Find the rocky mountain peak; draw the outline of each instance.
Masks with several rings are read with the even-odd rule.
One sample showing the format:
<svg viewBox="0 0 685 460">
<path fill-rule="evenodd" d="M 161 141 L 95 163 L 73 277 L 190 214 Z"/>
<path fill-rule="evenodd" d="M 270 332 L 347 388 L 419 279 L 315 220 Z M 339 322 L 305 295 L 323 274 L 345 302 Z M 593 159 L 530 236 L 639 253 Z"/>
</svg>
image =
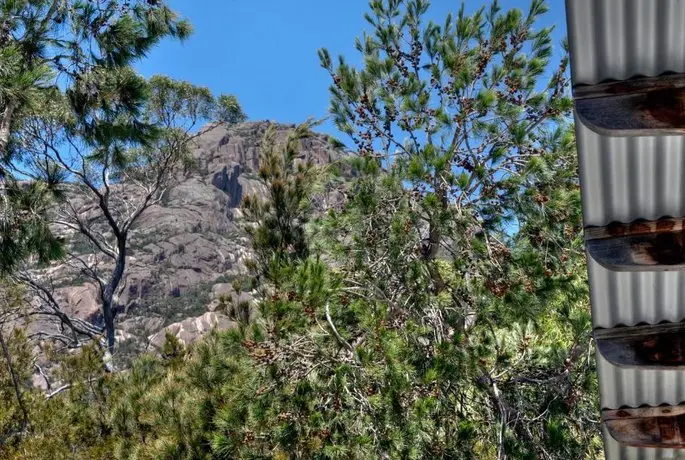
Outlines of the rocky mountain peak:
<svg viewBox="0 0 685 460">
<path fill-rule="evenodd" d="M 245 273 L 244 261 L 249 257 L 249 243 L 244 232 L 244 223 L 240 205 L 245 195 L 264 193 L 264 187 L 257 176 L 262 139 L 269 126 L 275 126 L 278 139 L 283 139 L 295 125 L 278 124 L 268 121 L 242 123 L 231 127 L 217 126 L 200 136 L 192 153 L 192 163 L 165 194 L 161 204 L 149 209 L 141 218 L 131 237 L 129 248 L 129 262 L 119 298 L 118 324 L 121 340 L 137 341 L 154 336 L 156 343 L 164 328 L 173 331 L 183 331 L 183 342 L 191 341 L 188 330 L 203 331 L 201 327 L 185 327 L 215 308 L 218 300 L 216 285 L 224 286 Z M 63 266 L 52 269 L 59 287 L 59 295 L 70 314 L 97 320 L 99 313 L 98 299 L 88 283 Z M 302 141 L 302 154 L 318 164 L 326 164 L 344 154 L 327 135 L 316 133 Z M 220 317 L 221 313 L 212 311 L 212 321 L 200 322 L 222 325 L 234 323 Z"/>
</svg>

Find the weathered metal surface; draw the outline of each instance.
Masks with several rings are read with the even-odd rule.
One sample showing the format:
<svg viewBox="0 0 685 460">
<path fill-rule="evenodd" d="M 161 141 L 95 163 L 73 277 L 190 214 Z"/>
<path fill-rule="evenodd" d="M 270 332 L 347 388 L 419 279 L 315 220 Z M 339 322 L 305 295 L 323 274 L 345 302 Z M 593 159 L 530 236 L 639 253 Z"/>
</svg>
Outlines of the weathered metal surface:
<svg viewBox="0 0 685 460">
<path fill-rule="evenodd" d="M 612 364 L 621 367 L 630 367 L 640 369 L 652 368 L 657 369 L 671 369 L 685 371 L 685 323 L 664 323 L 666 324 L 626 327 L 620 327 L 609 329 L 598 329 L 593 332 L 598 352 L 608 361 Z"/>
<path fill-rule="evenodd" d="M 685 459 L 685 449 L 661 448 L 654 448 L 634 447 L 619 443 L 616 439 L 615 440 L 604 426 L 602 429 L 604 440 L 605 454 L 605 458 L 609 459 L 630 460 L 654 460 L 677 459 Z"/>
<path fill-rule="evenodd" d="M 677 406 L 648 407 L 634 408 L 624 408 L 616 410 L 602 410 L 602 419 L 611 436 L 623 444 L 638 447 L 662 447 L 684 449 L 685 445 L 685 406 Z"/>
<path fill-rule="evenodd" d="M 617 326 L 634 326 L 640 324 L 657 324 L 661 322 L 677 323 L 685 319 L 685 271 L 652 271 L 638 272 L 609 270 L 593 259 L 592 255 L 588 254 L 587 261 L 593 324 L 595 328 L 609 328 Z"/>
<path fill-rule="evenodd" d="M 586 245 L 588 251 L 596 261 L 606 268 L 616 271 L 648 271 L 685 270 L 685 231 L 683 218 L 663 218 L 656 221 L 647 221 L 641 220 L 626 224 L 620 223 L 613 223 L 604 227 L 590 227 L 585 229 Z"/>
<path fill-rule="evenodd" d="M 566 6 L 569 42 L 571 53 L 571 68 L 574 85 L 596 84 L 610 80 L 626 80 L 636 76 L 656 76 L 668 72 L 685 73 L 685 26 L 685 3 L 681 0 L 566 0 Z"/>
<path fill-rule="evenodd" d="M 640 219 L 654 221 L 666 216 L 677 218 L 685 216 L 685 136 L 677 135 L 685 124 L 685 95 L 676 77 L 659 78 L 656 88 L 648 88 L 648 80 L 624 82 L 636 77 L 654 77 L 670 73 L 685 73 L 685 0 L 566 0 L 572 77 L 576 96 L 576 130 L 585 227 L 606 227 L 615 222 L 630 223 Z M 677 230 L 616 235 L 588 240 L 588 269 L 594 327 L 599 328 L 678 322 L 685 319 L 685 271 L 646 271 L 652 268 L 679 268 L 683 258 L 683 241 Z M 667 347 L 682 348 L 680 335 L 676 341 L 665 339 L 620 342 L 615 335 L 603 345 L 620 346 L 617 354 L 608 353 L 614 362 L 603 358 L 599 331 L 597 362 L 602 409 L 667 405 L 676 406 L 685 401 L 685 372 L 677 370 L 682 360 L 681 352 Z M 640 459 L 685 458 L 685 450 L 664 447 L 685 447 L 685 415 L 631 413 L 625 420 L 609 418 L 603 428 L 606 459 Z M 624 81 L 586 89 L 582 85 L 598 85 L 612 81 Z M 618 271 L 637 265 L 644 269 L 639 271 Z M 614 229 L 627 230 L 626 226 L 614 225 Z M 632 361 L 641 366 L 624 365 Z M 652 365 L 656 360 L 667 365 Z"/>
<path fill-rule="evenodd" d="M 685 372 L 672 367 L 647 366 L 639 368 L 632 366 L 622 366 L 614 364 L 607 359 L 598 351 L 596 355 L 596 362 L 600 395 L 600 405 L 602 409 L 618 409 L 624 407 L 657 406 L 665 404 L 670 405 L 677 405 L 685 401 Z"/>
<path fill-rule="evenodd" d="M 599 135 L 579 122 L 575 124 L 580 167 L 580 181 L 583 204 L 584 225 L 589 226 L 606 226 L 614 222 L 631 222 L 639 219 L 656 220 L 665 216 L 680 217 L 685 216 L 685 136 L 608 137 Z"/>
<path fill-rule="evenodd" d="M 685 74 L 657 76 L 574 88 L 574 93 L 576 112 L 581 121 L 588 127 L 599 134 L 610 136 L 679 135 L 685 133 Z"/>
</svg>

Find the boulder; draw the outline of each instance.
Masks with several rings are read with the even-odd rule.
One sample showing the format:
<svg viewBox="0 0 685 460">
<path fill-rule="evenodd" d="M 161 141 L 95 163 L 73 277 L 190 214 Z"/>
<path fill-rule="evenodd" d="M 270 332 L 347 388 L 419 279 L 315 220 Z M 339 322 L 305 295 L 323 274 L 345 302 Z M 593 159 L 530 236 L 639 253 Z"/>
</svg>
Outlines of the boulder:
<svg viewBox="0 0 685 460">
<path fill-rule="evenodd" d="M 186 345 L 192 343 L 212 329 L 225 330 L 238 326 L 225 315 L 214 312 L 207 312 L 201 316 L 193 318 L 188 318 L 180 322 L 172 324 L 148 338 L 150 344 L 160 351 L 165 343 L 166 333 L 169 332 L 179 339 L 180 342 Z"/>
<path fill-rule="evenodd" d="M 72 316 L 82 319 L 97 322 L 99 316 L 101 316 L 101 309 L 98 289 L 94 284 L 86 283 L 81 285 L 69 286 L 58 288 L 56 294 L 56 298 L 61 302 L 62 310 Z"/>
</svg>

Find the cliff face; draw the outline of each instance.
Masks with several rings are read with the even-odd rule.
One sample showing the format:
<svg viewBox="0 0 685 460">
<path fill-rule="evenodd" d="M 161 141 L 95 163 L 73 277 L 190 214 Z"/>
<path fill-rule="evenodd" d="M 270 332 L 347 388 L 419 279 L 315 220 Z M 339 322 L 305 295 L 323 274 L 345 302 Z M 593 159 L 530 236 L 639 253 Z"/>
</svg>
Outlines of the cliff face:
<svg viewBox="0 0 685 460">
<path fill-rule="evenodd" d="M 248 122 L 229 128 L 218 127 L 199 137 L 192 155 L 192 164 L 166 193 L 161 204 L 150 209 L 143 215 L 131 236 L 127 271 L 120 294 L 117 318 L 118 336 L 121 342 L 132 341 L 157 345 L 162 342 L 165 328 L 187 342 L 214 324 L 228 328 L 232 324 L 215 310 L 220 295 L 229 293 L 233 279 L 245 273 L 244 261 L 249 257 L 249 243 L 244 232 L 244 217 L 239 207 L 245 195 L 265 193 L 257 175 L 261 141 L 270 122 Z M 64 266 L 55 266 L 51 271 L 59 286 L 59 297 L 70 314 L 98 321 L 99 307 L 96 290 Z M 317 134 L 303 141 L 302 154 L 318 164 L 326 164 L 345 154 L 331 143 L 327 135 Z M 283 139 L 292 125 L 276 125 L 278 136 Z M 336 199 L 323 196 L 316 204 L 323 209 Z M 249 301 L 249 293 L 242 293 L 243 300 Z"/>
</svg>

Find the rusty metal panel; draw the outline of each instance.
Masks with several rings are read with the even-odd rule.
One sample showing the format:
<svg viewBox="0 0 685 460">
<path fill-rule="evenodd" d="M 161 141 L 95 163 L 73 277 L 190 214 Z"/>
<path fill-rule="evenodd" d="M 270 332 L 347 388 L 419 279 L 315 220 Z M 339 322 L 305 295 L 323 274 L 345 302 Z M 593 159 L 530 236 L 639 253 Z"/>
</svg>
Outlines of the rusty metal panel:
<svg viewBox="0 0 685 460">
<path fill-rule="evenodd" d="M 583 124 L 600 134 L 611 136 L 639 136 L 680 135 L 685 133 L 685 115 L 683 108 L 685 101 L 685 74 L 678 73 L 647 77 L 643 77 L 592 85 L 574 87 L 576 115 Z"/>
<path fill-rule="evenodd" d="M 604 227 L 606 231 L 625 228 L 609 224 L 685 217 L 685 136 L 679 135 L 683 121 L 679 89 L 663 98 L 661 93 L 641 94 L 655 90 L 648 79 L 590 88 L 586 86 L 638 77 L 654 77 L 670 73 L 685 73 L 685 0 L 566 0 L 572 78 L 581 113 L 576 112 L 576 133 L 585 227 Z M 685 257 L 680 233 L 663 231 L 659 234 L 612 235 L 594 242 L 590 252 L 600 258 L 601 264 L 588 253 L 588 271 L 594 328 L 615 328 L 619 326 L 651 325 L 685 320 L 685 272 L 680 265 Z M 670 361 L 668 366 L 636 366 L 637 358 L 636 344 L 635 359 L 625 361 L 626 346 L 616 352 L 612 364 L 598 352 L 597 357 L 601 408 L 610 409 L 680 404 L 685 401 L 685 372 Z M 619 443 L 604 427 L 605 456 L 609 459 L 652 459 L 685 458 L 685 449 L 638 448 Z M 636 96 L 615 96 L 616 89 L 626 87 L 641 90 Z M 649 248 L 666 250 L 653 255 Z M 660 83 L 677 77 L 658 78 Z M 656 339 L 654 346 L 669 342 Z M 617 108 L 623 110 L 616 118 Z"/>
<path fill-rule="evenodd" d="M 594 335 L 596 347 L 603 357 L 613 365 L 637 369 L 645 369 L 664 370 L 671 369 L 685 371 L 685 323 L 661 323 L 657 325 L 646 325 L 627 327 L 617 327 L 609 329 L 595 329 Z"/>
<path fill-rule="evenodd" d="M 637 447 L 666 448 L 676 448 L 681 449 L 685 448 L 685 405 L 672 406 L 629 408 L 602 411 L 602 420 L 610 435 L 622 444 Z"/>
<path fill-rule="evenodd" d="M 574 85 L 595 84 L 609 80 L 623 80 L 636 76 L 654 76 L 667 72 L 685 72 L 685 46 L 685 2 L 678 0 L 566 0 L 569 43 L 572 55 L 571 64 Z"/>
<path fill-rule="evenodd" d="M 608 459 L 631 460 L 655 460 L 678 459 L 685 459 L 685 450 L 680 449 L 648 448 L 644 448 L 632 447 L 619 444 L 604 427 L 603 433 L 605 452 L 605 457 Z"/>
<path fill-rule="evenodd" d="M 616 223 L 601 227 L 585 227 L 585 236 L 587 252 L 591 255 L 593 259 L 604 267 L 616 271 L 662 271 L 685 270 L 685 218 L 664 218 L 653 221 L 642 220 L 629 223 Z"/>
</svg>

